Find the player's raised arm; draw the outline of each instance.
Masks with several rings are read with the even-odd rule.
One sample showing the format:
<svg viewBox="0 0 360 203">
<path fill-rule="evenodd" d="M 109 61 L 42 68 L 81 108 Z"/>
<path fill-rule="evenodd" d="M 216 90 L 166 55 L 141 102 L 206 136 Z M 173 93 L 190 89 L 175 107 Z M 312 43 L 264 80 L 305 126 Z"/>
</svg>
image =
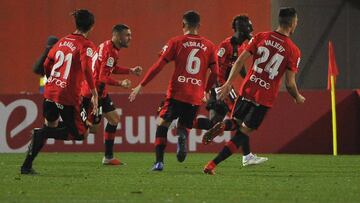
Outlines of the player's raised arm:
<svg viewBox="0 0 360 203">
<path fill-rule="evenodd" d="M 174 40 L 169 40 L 169 42 L 163 47 L 161 53 L 160 51 L 160 56 L 156 62 L 152 65 L 145 75 L 143 79 L 138 86 L 134 88 L 129 97 L 130 102 L 134 101 L 137 95 L 141 92 L 142 88 L 154 78 L 163 68 L 166 64 L 174 59 L 175 53 L 175 45 L 173 41 Z"/>
<path fill-rule="evenodd" d="M 235 62 L 230 72 L 228 79 L 225 83 L 224 85 L 219 88 L 219 96 L 222 100 L 226 98 L 230 91 L 232 87 L 232 83 L 234 80 L 239 74 L 238 74 L 240 70 L 244 65 L 245 61 L 251 56 L 251 53 L 247 51 L 244 51 Z"/>
<path fill-rule="evenodd" d="M 153 64 L 149 70 L 148 70 L 140 84 L 134 88 L 129 97 L 130 102 L 134 101 L 137 95 L 141 92 L 142 88 L 154 78 L 163 68 L 167 63 L 161 56 L 157 61 L 157 62 Z"/>
</svg>

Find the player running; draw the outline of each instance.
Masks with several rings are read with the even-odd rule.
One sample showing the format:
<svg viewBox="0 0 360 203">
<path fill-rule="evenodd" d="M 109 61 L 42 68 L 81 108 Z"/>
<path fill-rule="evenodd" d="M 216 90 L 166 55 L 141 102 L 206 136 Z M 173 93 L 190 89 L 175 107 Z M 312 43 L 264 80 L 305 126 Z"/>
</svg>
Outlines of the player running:
<svg viewBox="0 0 360 203">
<path fill-rule="evenodd" d="M 202 103 L 202 99 L 204 95 L 207 71 L 211 69 L 212 78 L 217 75 L 216 54 L 216 47 L 212 42 L 198 34 L 200 23 L 200 15 L 194 11 L 188 11 L 183 16 L 183 29 L 184 35 L 175 37 L 169 40 L 167 44 L 164 46 L 159 59 L 151 67 L 140 84 L 134 88 L 129 97 L 130 101 L 134 101 L 136 96 L 139 94 L 143 87 L 149 83 L 164 66 L 171 61 L 175 61 L 175 70 L 169 83 L 166 99 L 164 105 L 159 114 L 160 118 L 157 128 L 155 142 L 156 160 L 152 170 L 157 171 L 162 171 L 164 164 L 164 153 L 167 143 L 167 134 L 169 126 L 173 120 L 178 118 L 177 131 L 178 138 L 177 155 L 178 162 L 183 162 L 187 155 L 186 144 L 188 133 L 188 129 L 192 128 L 193 122 L 196 117 L 199 107 Z"/>
<path fill-rule="evenodd" d="M 227 38 L 220 43 L 217 54 L 218 56 L 219 71 L 218 82 L 217 87 L 219 87 L 224 84 L 230 74 L 231 68 L 241 52 L 243 51 L 246 45 L 245 41 L 251 39 L 251 33 L 253 30 L 252 24 L 248 16 L 244 15 L 235 16 L 232 22 L 232 27 L 234 31 L 233 36 Z M 216 99 L 216 94 L 217 88 L 212 88 L 210 94 L 209 100 L 208 100 L 206 108 L 209 112 L 209 117 L 213 125 L 223 120 L 228 112 L 230 112 L 235 101 L 237 97 L 237 92 L 233 89 L 231 90 L 229 95 L 224 101 Z M 241 76 L 244 78 L 246 74 L 246 70 L 243 65 L 240 72 Z"/>
<path fill-rule="evenodd" d="M 93 27 L 94 23 L 94 15 L 87 10 L 77 10 L 72 14 L 75 19 L 76 28 L 75 32 L 64 37 L 55 44 L 48 54 L 44 64 L 44 71 L 48 79 L 46 84 L 44 93 L 43 114 L 45 118 L 45 123 L 43 128 L 34 128 L 31 141 L 25 160 L 21 168 L 21 174 L 37 174 L 32 167 L 32 163 L 46 142 L 47 138 L 53 138 L 57 140 L 82 140 L 89 134 L 88 126 L 92 125 L 87 120 L 86 112 L 81 110 L 80 92 L 81 88 L 81 82 L 85 79 L 91 89 L 92 101 L 94 107 L 93 112 L 97 112 L 97 106 L 98 96 L 91 74 L 91 60 L 93 56 L 94 44 L 87 38 Z M 62 121 L 58 121 L 61 115 Z"/>
<path fill-rule="evenodd" d="M 233 120 L 239 122 L 228 122 L 234 125 L 226 128 L 236 129 L 236 133 L 214 159 L 210 161 L 204 168 L 203 172 L 211 175 L 215 174 L 215 167 L 234 153 L 244 142 L 248 142 L 250 133 L 259 127 L 269 108 L 271 108 L 278 94 L 281 78 L 285 73 L 286 88 L 297 104 L 303 104 L 305 99 L 299 92 L 295 80 L 295 75 L 298 70 L 301 54 L 299 49 L 292 41 L 290 37 L 294 32 L 297 25 L 297 16 L 295 8 L 281 8 L 279 14 L 279 25 L 276 31 L 265 32 L 259 33 L 254 37 L 250 41 L 244 52 L 239 57 L 235 63 L 225 84 L 219 88 L 219 96 L 222 100 L 227 97 L 232 88 L 231 85 L 247 58 L 253 55 L 253 62 L 252 69 L 248 72 L 244 81 L 240 89 L 240 96 L 237 100 L 232 113 Z M 225 127 L 226 122 L 219 122 L 203 136 L 203 140 L 206 144 L 212 141 L 214 137 L 222 133 Z M 258 164 L 268 160 L 264 157 L 258 157 L 251 153 L 243 156 L 243 165 Z M 247 149 L 243 146 L 244 151 L 250 152 L 249 148 Z"/>
<path fill-rule="evenodd" d="M 105 165 L 119 165 L 123 163 L 118 159 L 114 158 L 113 154 L 113 150 L 115 135 L 118 123 L 120 122 L 120 117 L 107 91 L 107 86 L 119 86 L 125 88 L 130 88 L 131 84 L 130 80 L 126 79 L 117 81 L 110 76 L 113 74 L 129 74 L 131 73 L 138 76 L 142 73 L 142 69 L 139 65 L 133 68 L 129 68 L 118 64 L 119 54 L 121 48 L 128 48 L 131 40 L 131 30 L 127 25 L 121 24 L 116 24 L 112 30 L 112 39 L 104 42 L 97 48 L 97 52 L 93 59 L 93 76 L 97 90 L 100 96 L 99 103 L 100 113 L 103 113 L 108 122 L 105 128 L 104 136 L 105 154 L 101 162 Z M 89 86 L 85 83 L 82 88 L 83 102 L 84 105 L 88 110 L 90 107 L 91 94 Z M 96 133 L 97 129 L 97 125 L 101 119 L 101 114 L 94 119 L 96 124 L 92 131 L 92 132 Z"/>
</svg>

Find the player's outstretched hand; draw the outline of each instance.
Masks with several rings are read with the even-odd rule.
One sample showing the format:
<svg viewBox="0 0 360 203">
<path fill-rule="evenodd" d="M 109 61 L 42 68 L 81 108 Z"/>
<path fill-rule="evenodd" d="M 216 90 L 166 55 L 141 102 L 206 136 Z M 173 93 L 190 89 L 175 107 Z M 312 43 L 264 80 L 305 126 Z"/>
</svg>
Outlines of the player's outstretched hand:
<svg viewBox="0 0 360 203">
<path fill-rule="evenodd" d="M 141 92 L 142 86 L 139 84 L 137 87 L 133 88 L 131 93 L 129 97 L 130 102 L 133 102 L 138 94 Z"/>
<path fill-rule="evenodd" d="M 133 74 L 139 76 L 141 75 L 143 70 L 141 66 L 136 66 L 132 68 L 131 67 L 130 72 Z"/>
<path fill-rule="evenodd" d="M 225 83 L 224 85 L 218 88 L 217 99 L 222 100 L 224 100 L 229 94 L 232 88 L 231 84 L 229 83 Z"/>
<path fill-rule="evenodd" d="M 124 88 L 129 89 L 131 86 L 131 81 L 129 79 L 125 79 L 121 81 L 119 81 L 119 85 Z"/>
<path fill-rule="evenodd" d="M 306 100 L 305 97 L 300 94 L 295 98 L 295 103 L 298 104 L 303 104 L 305 101 Z"/>
</svg>

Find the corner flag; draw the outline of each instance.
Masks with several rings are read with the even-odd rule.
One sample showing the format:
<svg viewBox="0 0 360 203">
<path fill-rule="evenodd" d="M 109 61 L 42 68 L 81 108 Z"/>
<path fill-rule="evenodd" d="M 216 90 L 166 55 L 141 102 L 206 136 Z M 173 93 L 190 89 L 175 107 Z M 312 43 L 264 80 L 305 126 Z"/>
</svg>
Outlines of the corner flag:
<svg viewBox="0 0 360 203">
<path fill-rule="evenodd" d="M 330 88 L 331 92 L 331 97 L 332 117 L 332 122 L 333 142 L 333 155 L 336 156 L 337 154 L 337 135 L 336 116 L 336 105 L 335 92 L 335 88 L 336 76 L 339 74 L 338 69 L 335 58 L 334 48 L 332 43 L 333 42 L 329 41 L 329 50 L 328 55 L 329 53 L 328 72 L 328 83 L 327 87 L 328 91 Z"/>
</svg>

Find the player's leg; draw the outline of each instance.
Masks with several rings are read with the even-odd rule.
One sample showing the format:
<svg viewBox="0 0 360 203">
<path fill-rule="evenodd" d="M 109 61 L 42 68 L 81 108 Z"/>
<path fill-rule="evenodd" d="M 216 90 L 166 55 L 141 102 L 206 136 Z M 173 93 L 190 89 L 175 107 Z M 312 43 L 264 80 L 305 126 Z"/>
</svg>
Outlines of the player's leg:
<svg viewBox="0 0 360 203">
<path fill-rule="evenodd" d="M 185 159 L 187 154 L 187 140 L 189 132 L 188 128 L 190 130 L 193 126 L 193 122 L 196 118 L 198 112 L 199 106 L 195 105 L 190 105 L 192 104 L 182 102 L 178 102 L 177 109 L 179 113 L 179 117 L 177 129 L 178 140 L 177 147 L 177 160 L 182 163 Z"/>
<path fill-rule="evenodd" d="M 92 98 L 83 96 L 82 99 L 82 110 L 83 108 L 86 112 L 88 116 L 88 121 L 92 124 L 89 129 L 90 129 L 89 132 L 95 134 L 98 132 L 99 125 L 101 121 L 102 115 L 102 106 L 99 104 L 103 102 L 101 101 L 100 100 L 103 98 L 99 98 L 99 100 L 98 114 L 96 115 L 92 114 L 92 111 L 93 107 L 91 101 L 91 99 Z"/>
<path fill-rule="evenodd" d="M 46 137 L 43 131 L 44 128 L 49 127 L 56 128 L 58 124 L 59 118 L 59 113 L 57 108 L 54 102 L 51 102 L 44 99 L 43 104 L 43 115 L 45 119 L 45 123 L 43 128 L 37 128 L 33 129 L 32 134 L 31 141 L 26 154 L 26 157 L 21 167 L 21 174 L 36 174 L 35 170 L 33 170 L 32 165 L 33 162 L 37 155 L 43 147 L 46 140 Z"/>
<path fill-rule="evenodd" d="M 161 171 L 163 170 L 164 162 L 164 154 L 167 143 L 167 135 L 168 129 L 172 121 L 177 118 L 177 116 L 174 107 L 174 101 L 171 99 L 166 99 L 159 112 L 159 120 L 156 131 L 155 140 L 155 152 L 156 158 L 155 163 L 152 169 L 154 171 Z"/>
<path fill-rule="evenodd" d="M 118 123 L 120 122 L 120 117 L 118 113 L 117 114 L 116 109 L 111 100 L 108 94 L 106 97 L 102 99 L 102 108 L 104 113 L 104 117 L 106 118 L 108 122 L 105 128 L 104 135 L 104 140 L 105 154 L 103 159 L 102 162 L 104 165 L 121 165 L 122 163 L 121 161 L 115 158 L 113 154 L 114 148 L 115 135 Z"/>
<path fill-rule="evenodd" d="M 216 96 L 215 90 L 213 89 L 212 88 L 210 95 L 210 96 L 207 102 L 206 107 L 209 113 L 209 118 L 197 118 L 193 124 L 193 128 L 200 129 L 208 130 L 212 128 L 215 124 L 222 121 L 228 111 L 228 109 L 224 108 L 225 103 L 217 101 Z"/>
<path fill-rule="evenodd" d="M 262 121 L 265 116 L 268 109 L 267 107 L 261 106 L 248 101 L 242 100 L 235 106 L 235 110 L 232 115 L 240 120 L 244 120 L 234 136 L 230 140 L 219 153 L 216 157 L 205 166 L 204 171 L 206 173 L 212 174 L 216 166 L 221 162 L 225 160 L 238 150 L 239 146 L 243 146 L 243 150 L 244 154 L 243 159 L 243 166 L 258 164 L 262 163 L 268 159 L 264 157 L 258 157 L 250 152 L 249 138 L 248 135 L 253 131 L 259 127 Z"/>
<path fill-rule="evenodd" d="M 241 134 L 234 134 L 236 135 L 232 137 L 230 141 L 226 143 L 222 150 L 218 153 L 218 155 L 206 165 L 204 169 L 204 173 L 213 174 L 216 166 L 218 164 L 229 157 L 230 156 L 237 150 L 244 140 L 242 139 L 245 137 L 239 136 Z M 232 116 L 242 121 L 249 112 L 251 107 L 250 103 L 241 99 L 238 99 L 233 109 Z M 224 122 L 216 124 L 212 130 L 217 127 L 221 124 L 219 128 L 217 133 L 222 133 L 225 127 L 225 123 Z M 229 124 L 232 122 L 234 123 L 230 125 L 235 125 L 236 122 L 233 122 L 235 120 L 231 120 L 228 122 Z M 215 137 L 212 135 L 208 135 L 212 138 Z M 240 129 L 237 131 L 240 131 L 241 125 L 240 127 L 236 129 Z M 232 127 L 234 126 L 229 126 Z"/>
<path fill-rule="evenodd" d="M 242 143 L 243 157 L 242 162 L 243 166 L 253 165 L 260 164 L 268 160 L 268 158 L 264 157 L 259 157 L 254 154 L 251 153 L 249 137 L 250 133 L 254 130 L 258 129 L 258 128 L 261 124 L 268 110 L 268 107 L 251 103 L 251 107 L 249 112 L 243 120 L 240 130 L 237 131 L 238 136 L 242 137 Z"/>
</svg>

